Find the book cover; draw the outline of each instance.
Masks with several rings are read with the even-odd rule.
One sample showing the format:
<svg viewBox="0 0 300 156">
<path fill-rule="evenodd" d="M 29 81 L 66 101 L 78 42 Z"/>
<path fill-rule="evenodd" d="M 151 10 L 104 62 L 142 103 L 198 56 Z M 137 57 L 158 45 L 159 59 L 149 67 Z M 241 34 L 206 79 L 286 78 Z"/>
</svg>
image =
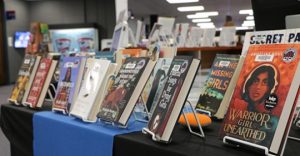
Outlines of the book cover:
<svg viewBox="0 0 300 156">
<path fill-rule="evenodd" d="M 121 68 L 115 78 L 114 82 L 108 91 L 108 92 L 102 103 L 100 108 L 100 112 L 98 113 L 98 117 L 104 120 L 110 121 L 114 122 L 119 120 L 123 112 L 131 97 L 131 96 L 135 96 L 137 95 L 132 95 L 140 79 L 143 72 L 149 61 L 149 58 L 142 58 L 144 57 L 137 58 L 131 57 L 126 59 L 124 63 L 122 64 Z"/>
<path fill-rule="evenodd" d="M 36 60 L 37 57 L 33 55 L 26 54 L 22 65 L 21 65 L 20 69 L 18 73 L 18 77 L 15 85 L 13 89 L 10 97 L 9 98 L 10 101 L 14 102 L 19 104 L 22 103 L 22 99 L 24 95 L 26 87 L 28 84 L 30 77 L 30 76 L 33 71 L 33 70 Z"/>
<path fill-rule="evenodd" d="M 177 25 L 176 23 L 175 31 L 175 35 L 176 39 L 177 47 L 184 47 L 186 40 L 189 27 L 189 24 L 187 23 L 178 23 Z"/>
<path fill-rule="evenodd" d="M 241 56 L 237 55 L 221 54 L 217 54 L 215 58 L 209 73 L 208 78 L 201 91 L 199 100 L 197 106 L 196 104 L 196 109 L 198 109 L 210 112 L 212 116 L 217 112 L 224 97 L 225 93 L 233 75 L 238 64 L 239 58 Z"/>
<path fill-rule="evenodd" d="M 44 86 L 45 88 L 44 84 L 47 78 L 48 72 L 51 66 L 52 61 L 53 60 L 48 58 L 44 58 L 42 59 L 41 59 L 40 63 L 33 81 L 33 83 L 30 89 L 29 95 L 28 96 L 26 102 L 31 104 L 33 108 L 35 107 L 39 100 L 40 95 Z"/>
<path fill-rule="evenodd" d="M 148 111 L 151 112 L 152 112 L 156 105 L 160 94 L 161 94 L 162 90 L 167 79 L 167 76 L 170 65 L 172 61 L 172 59 L 170 58 L 159 58 L 147 82 L 141 94 L 137 103 L 137 105 L 142 105 L 141 107 L 142 109 L 145 105 L 146 106 Z M 144 110 L 139 110 L 142 111 Z"/>
<path fill-rule="evenodd" d="M 61 65 L 60 72 L 59 80 L 58 84 L 57 91 L 55 98 L 53 102 L 52 108 L 62 110 L 67 113 L 69 111 L 70 107 L 73 102 L 74 98 L 75 98 L 74 95 L 77 96 L 76 89 L 76 85 L 80 85 L 75 83 L 81 78 L 82 73 L 79 73 L 82 67 L 80 67 L 85 65 L 82 61 L 83 57 L 64 57 Z"/>
<path fill-rule="evenodd" d="M 72 108 L 71 113 L 72 115 L 80 117 L 86 120 L 93 107 L 98 101 L 100 96 L 103 96 L 98 94 L 99 93 L 101 89 L 105 88 L 105 84 L 103 83 L 107 72 L 109 69 L 110 64 L 111 64 L 109 60 L 103 60 L 93 59 L 92 63 L 90 63 L 85 75 L 84 82 L 83 82 L 77 98 Z"/>
<path fill-rule="evenodd" d="M 178 95 L 182 89 L 184 81 L 186 77 L 193 59 L 192 57 L 184 56 L 176 56 L 173 60 L 170 67 L 165 85 L 159 98 L 158 103 L 156 107 L 148 124 L 148 129 L 158 136 L 158 137 L 162 137 L 163 134 L 165 130 L 166 126 L 169 121 L 171 113 L 174 111 L 173 109 L 177 100 L 179 97 Z M 185 99 L 187 98 L 185 97 L 181 97 L 179 98 Z M 188 81 L 190 81 L 190 82 L 194 79 Z M 174 117 L 177 119 L 178 115 L 177 117 Z"/>
<path fill-rule="evenodd" d="M 299 85 L 299 62 L 300 58 L 299 54 L 300 46 L 297 44 L 275 44 L 271 45 L 255 45 L 250 47 L 245 59 L 237 84 L 230 102 L 230 105 L 220 133 L 222 138 L 225 135 L 256 144 L 267 147 L 272 153 L 277 153 L 282 143 L 283 137 L 288 127 L 287 123 L 293 110 L 294 103 Z"/>
<path fill-rule="evenodd" d="M 97 51 L 95 55 L 95 58 L 98 59 L 102 59 L 109 60 L 113 63 L 115 63 L 116 62 L 115 57 L 115 52 L 111 51 Z"/>
</svg>

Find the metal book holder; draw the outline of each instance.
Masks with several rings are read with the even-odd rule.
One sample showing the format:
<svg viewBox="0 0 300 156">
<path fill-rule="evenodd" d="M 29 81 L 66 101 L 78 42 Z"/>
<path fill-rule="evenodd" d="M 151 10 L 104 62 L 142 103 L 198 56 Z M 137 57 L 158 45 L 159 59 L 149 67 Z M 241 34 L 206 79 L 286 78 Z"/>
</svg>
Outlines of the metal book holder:
<svg viewBox="0 0 300 156">
<path fill-rule="evenodd" d="M 264 151 L 264 154 L 267 156 L 277 156 L 275 155 L 270 153 L 268 148 L 267 147 L 252 143 L 242 140 L 228 136 L 225 136 L 223 139 L 223 143 L 232 145 L 236 145 L 237 147 L 244 146 L 249 146 L 254 148 L 257 149 Z"/>
<path fill-rule="evenodd" d="M 197 123 L 197 127 L 199 128 L 199 132 L 197 132 L 193 131 L 190 124 L 188 119 L 187 118 L 186 113 L 188 113 L 183 110 L 185 109 L 182 109 L 182 113 L 184 117 L 184 119 L 186 123 L 190 133 L 201 138 L 205 138 L 205 135 L 203 131 L 202 127 L 198 118 L 196 114 L 196 112 L 194 108 L 190 102 L 188 101 L 185 103 L 188 104 L 190 107 L 195 118 Z M 150 134 L 152 136 L 152 140 L 158 142 L 166 143 L 170 143 L 172 139 L 172 138 L 167 142 L 162 140 L 158 137 L 151 131 L 147 128 L 146 127 L 142 129 L 142 132 L 145 134 Z"/>
<path fill-rule="evenodd" d="M 212 116 L 210 111 L 205 110 L 201 109 L 196 109 L 196 111 L 202 114 L 205 114 L 209 116 L 210 118 Z"/>
<path fill-rule="evenodd" d="M 9 98 L 8 101 L 16 105 L 20 105 L 17 101 L 17 100 Z"/>
<path fill-rule="evenodd" d="M 142 122 L 145 123 L 149 122 L 150 117 L 150 113 L 148 109 L 147 108 L 146 104 L 144 103 L 142 104 L 136 104 L 134 110 L 133 115 L 136 121 Z M 140 112 L 137 112 L 136 109 L 138 109 L 139 106 L 144 106 L 142 107 Z M 142 114 L 142 117 L 138 115 L 138 114 Z"/>
</svg>

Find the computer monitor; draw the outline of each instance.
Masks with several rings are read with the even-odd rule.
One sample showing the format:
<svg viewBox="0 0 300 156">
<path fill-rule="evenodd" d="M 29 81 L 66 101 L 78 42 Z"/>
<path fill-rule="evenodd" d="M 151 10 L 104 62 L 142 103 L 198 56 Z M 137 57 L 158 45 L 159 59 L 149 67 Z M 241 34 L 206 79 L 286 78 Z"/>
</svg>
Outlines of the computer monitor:
<svg viewBox="0 0 300 156">
<path fill-rule="evenodd" d="M 17 31 L 19 32 L 15 32 L 14 39 L 14 48 L 26 48 L 30 39 L 30 32 L 25 32 Z"/>
<path fill-rule="evenodd" d="M 291 15 L 300 14 L 300 1 L 298 0 L 252 0 L 252 8 L 254 12 L 255 25 L 255 29 L 259 31 L 262 30 L 267 30 L 284 29 L 286 28 L 286 24 L 285 20 L 286 16 Z"/>
</svg>

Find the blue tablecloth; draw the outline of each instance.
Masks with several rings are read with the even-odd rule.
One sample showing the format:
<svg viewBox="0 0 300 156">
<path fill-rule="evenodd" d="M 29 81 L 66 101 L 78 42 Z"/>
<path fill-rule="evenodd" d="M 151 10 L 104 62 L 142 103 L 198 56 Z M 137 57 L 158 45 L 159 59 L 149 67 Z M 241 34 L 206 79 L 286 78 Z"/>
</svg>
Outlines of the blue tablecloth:
<svg viewBox="0 0 300 156">
<path fill-rule="evenodd" d="M 122 129 L 101 123 L 84 123 L 81 121 L 72 117 L 62 115 L 51 112 L 41 112 L 39 113 L 35 113 L 33 118 L 34 142 L 34 155 L 37 156 L 83 156 L 83 155 L 90 156 L 112 156 L 113 146 L 113 139 L 115 135 L 127 133 L 141 130 L 146 124 L 130 119 L 127 129 Z"/>
</svg>

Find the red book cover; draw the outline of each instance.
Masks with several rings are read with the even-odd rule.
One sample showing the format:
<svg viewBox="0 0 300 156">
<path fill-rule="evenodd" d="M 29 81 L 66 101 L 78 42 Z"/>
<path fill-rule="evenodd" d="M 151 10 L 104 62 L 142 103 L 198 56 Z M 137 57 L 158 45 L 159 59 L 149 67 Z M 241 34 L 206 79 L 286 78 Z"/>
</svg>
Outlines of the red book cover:
<svg viewBox="0 0 300 156">
<path fill-rule="evenodd" d="M 300 57 L 299 53 L 300 49 L 300 44 L 279 44 L 277 45 L 255 45 L 250 47 L 244 62 L 244 64 L 232 97 L 229 108 L 220 133 L 222 137 L 225 135 L 256 144 L 269 148 L 272 152 L 277 153 L 285 132 L 290 114 L 293 113 L 294 101 L 296 97 L 299 84 L 299 63 Z"/>
<path fill-rule="evenodd" d="M 26 102 L 31 104 L 33 108 L 36 106 L 40 96 L 42 90 L 44 86 L 44 84 L 48 74 L 48 72 L 51 66 L 52 60 L 48 58 L 43 58 L 40 62 L 40 63 L 35 76 Z"/>
</svg>

